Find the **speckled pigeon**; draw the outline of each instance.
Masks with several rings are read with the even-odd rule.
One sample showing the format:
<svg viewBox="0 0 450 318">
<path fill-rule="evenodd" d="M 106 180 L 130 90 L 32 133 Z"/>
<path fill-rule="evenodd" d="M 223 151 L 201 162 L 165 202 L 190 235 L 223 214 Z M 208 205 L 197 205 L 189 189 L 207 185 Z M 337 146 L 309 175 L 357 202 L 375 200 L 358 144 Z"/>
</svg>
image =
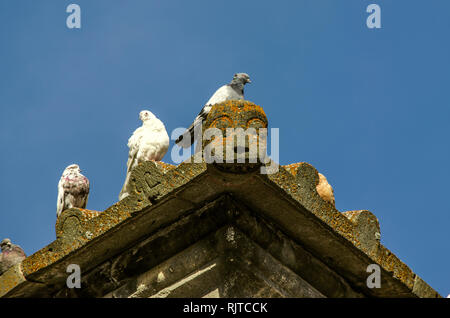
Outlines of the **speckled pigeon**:
<svg viewBox="0 0 450 318">
<path fill-rule="evenodd" d="M 211 109 L 211 106 L 228 100 L 244 100 L 244 85 L 251 82 L 249 75 L 245 73 L 236 73 L 230 83 L 223 86 L 219 88 L 207 102 L 186 132 L 179 136 L 175 142 L 178 145 L 184 148 L 190 147 L 194 141 L 194 126 L 201 125 L 203 120 L 205 120 Z"/>
<path fill-rule="evenodd" d="M 65 210 L 71 208 L 86 208 L 87 203 L 90 189 L 90 185 L 89 181 L 85 176 L 81 174 L 81 169 L 77 164 L 74 164 L 67 166 L 63 173 L 58 184 L 57 212 L 57 217 Z"/>
<path fill-rule="evenodd" d="M 142 126 L 136 129 L 128 140 L 129 154 L 127 165 L 127 175 L 122 189 L 119 195 L 119 200 L 121 200 L 128 196 L 127 189 L 128 184 L 132 169 L 142 162 L 147 161 L 160 161 L 166 153 L 168 149 L 170 140 L 165 127 L 161 120 L 160 120 L 151 112 L 147 110 L 142 110 L 139 115 L 140 120 L 143 122 Z"/>
<path fill-rule="evenodd" d="M 5 272 L 11 267 L 19 263 L 26 258 L 26 254 L 21 247 L 12 243 L 10 239 L 6 238 L 0 243 L 1 250 L 0 257 L 0 276 Z"/>
</svg>

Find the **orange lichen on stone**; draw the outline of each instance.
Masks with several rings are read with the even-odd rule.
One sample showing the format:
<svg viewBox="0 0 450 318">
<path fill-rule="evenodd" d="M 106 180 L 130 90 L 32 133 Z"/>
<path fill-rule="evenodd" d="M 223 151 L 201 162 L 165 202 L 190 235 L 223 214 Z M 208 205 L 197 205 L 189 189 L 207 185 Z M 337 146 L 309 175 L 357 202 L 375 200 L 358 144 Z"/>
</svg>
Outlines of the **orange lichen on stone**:
<svg viewBox="0 0 450 318">
<path fill-rule="evenodd" d="M 283 165 L 282 167 L 291 174 L 295 177 L 297 174 L 297 170 L 300 165 L 304 163 L 305 162 L 298 162 L 300 163 L 295 163 L 287 165 Z"/>
<path fill-rule="evenodd" d="M 21 264 L 20 263 L 13 266 L 0 276 L 0 298 L 4 295 L 10 290 L 16 286 L 26 281 L 24 276 L 23 276 L 21 268 Z"/>
<path fill-rule="evenodd" d="M 97 211 L 88 210 L 84 209 L 80 209 L 83 213 L 81 215 L 81 220 L 84 224 L 85 223 L 91 219 L 95 217 L 96 217 L 102 213 L 103 212 Z"/>
<path fill-rule="evenodd" d="M 176 168 L 176 166 L 171 164 L 160 161 L 156 162 L 156 164 L 158 165 L 158 169 L 159 168 L 164 172 L 162 173 L 166 173 L 171 170 L 175 168 Z"/>
<path fill-rule="evenodd" d="M 413 289 L 414 283 L 414 277 L 415 275 L 407 265 L 405 264 L 396 256 L 385 247 L 382 245 L 380 245 L 379 251 L 374 260 L 379 264 L 387 271 L 392 273 L 394 277 L 398 279 L 403 283 L 409 287 L 407 288 Z"/>
</svg>

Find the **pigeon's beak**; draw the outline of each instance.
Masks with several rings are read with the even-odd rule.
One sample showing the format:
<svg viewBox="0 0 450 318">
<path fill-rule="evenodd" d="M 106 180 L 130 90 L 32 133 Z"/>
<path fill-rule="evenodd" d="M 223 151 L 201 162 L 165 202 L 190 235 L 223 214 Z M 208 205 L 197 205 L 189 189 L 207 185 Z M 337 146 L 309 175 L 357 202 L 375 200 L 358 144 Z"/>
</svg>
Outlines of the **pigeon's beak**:
<svg viewBox="0 0 450 318">
<path fill-rule="evenodd" d="M 251 83 L 251 80 L 249 79 L 247 79 L 247 83 Z"/>
</svg>

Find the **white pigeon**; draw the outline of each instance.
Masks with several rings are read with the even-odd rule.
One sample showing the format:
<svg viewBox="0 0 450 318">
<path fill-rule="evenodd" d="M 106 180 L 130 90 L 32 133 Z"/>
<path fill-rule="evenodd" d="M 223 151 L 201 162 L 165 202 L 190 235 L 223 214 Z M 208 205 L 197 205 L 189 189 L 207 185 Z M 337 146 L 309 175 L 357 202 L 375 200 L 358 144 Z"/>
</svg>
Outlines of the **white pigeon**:
<svg viewBox="0 0 450 318">
<path fill-rule="evenodd" d="M 129 195 L 126 191 L 132 169 L 142 162 L 147 161 L 160 161 L 166 153 L 168 149 L 170 140 L 165 127 L 161 120 L 158 119 L 154 114 L 147 110 L 142 110 L 139 115 L 140 120 L 143 122 L 142 126 L 136 129 L 128 141 L 129 155 L 127 165 L 127 173 L 125 182 L 119 196 L 119 201 Z"/>
<path fill-rule="evenodd" d="M 232 80 L 229 84 L 224 85 L 218 89 L 206 103 L 191 125 L 186 131 L 186 132 L 179 136 L 175 142 L 178 145 L 184 148 L 190 147 L 194 141 L 194 127 L 202 124 L 203 120 L 205 120 L 211 109 L 211 106 L 228 100 L 244 100 L 244 85 L 251 82 L 249 75 L 245 73 L 236 73 Z"/>
<path fill-rule="evenodd" d="M 57 218 L 64 210 L 71 208 L 82 208 L 84 209 L 87 205 L 90 187 L 89 180 L 85 176 L 81 174 L 81 169 L 77 164 L 74 164 L 67 166 L 63 173 L 58 184 L 57 214 Z"/>
</svg>

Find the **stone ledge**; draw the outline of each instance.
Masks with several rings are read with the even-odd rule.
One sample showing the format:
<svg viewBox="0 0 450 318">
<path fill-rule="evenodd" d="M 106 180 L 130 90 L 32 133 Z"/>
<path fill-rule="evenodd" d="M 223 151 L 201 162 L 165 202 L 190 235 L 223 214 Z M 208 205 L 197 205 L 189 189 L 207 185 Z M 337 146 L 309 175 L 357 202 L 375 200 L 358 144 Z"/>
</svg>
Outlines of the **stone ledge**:
<svg viewBox="0 0 450 318">
<path fill-rule="evenodd" d="M 375 263 L 379 265 L 394 278 L 398 280 L 417 296 L 426 295 L 435 295 L 437 294 L 433 289 L 433 293 L 422 291 L 423 286 L 419 283 L 414 290 L 414 283 L 415 275 L 410 268 L 406 265 L 384 246 L 378 243 L 379 224 L 375 216 L 370 211 L 353 211 L 345 213 L 341 213 L 335 209 L 332 205 L 322 199 L 318 194 L 315 189 L 319 181 L 318 172 L 314 167 L 306 163 L 297 163 L 281 167 L 279 173 L 272 175 L 267 175 L 269 179 L 286 192 L 286 194 L 306 208 L 324 222 L 358 249 L 368 256 Z"/>
<path fill-rule="evenodd" d="M 26 282 L 26 280 L 22 272 L 22 267 L 21 263 L 19 263 L 10 268 L 4 273 L 0 276 L 0 297 L 2 297 L 8 293 L 9 291 Z"/>
<path fill-rule="evenodd" d="M 4 281 L 2 292 L 5 295 L 20 285 L 28 283 L 25 279 L 36 282 L 41 273 L 86 249 L 92 249 L 97 243 L 110 237 L 122 227 L 133 222 L 138 222 L 141 215 L 162 209 L 170 214 L 174 208 L 183 210 L 201 205 L 204 201 L 224 193 L 242 194 L 249 195 L 246 188 L 262 184 L 268 185 L 281 197 L 276 199 L 289 201 L 310 218 L 317 218 L 328 231 L 337 234 L 336 238 L 344 240 L 346 245 L 354 247 L 383 268 L 385 274 L 390 276 L 405 286 L 409 292 L 419 297 L 441 297 L 385 247 L 379 243 L 379 224 L 375 216 L 369 211 L 350 211 L 341 213 L 331 204 L 325 201 L 317 194 L 316 187 L 319 181 L 317 169 L 306 163 L 297 163 L 281 167 L 277 173 L 262 176 L 246 164 L 242 164 L 238 174 L 232 169 L 227 169 L 234 164 L 219 165 L 200 163 L 182 163 L 176 167 L 165 163 L 146 162 L 137 166 L 132 172 L 128 191 L 130 195 L 102 212 L 79 209 L 64 210 L 56 224 L 57 240 L 25 259 L 19 268 L 11 269 L 0 277 L 0 282 Z M 236 126 L 248 125 L 252 118 L 258 118 L 265 125 L 262 108 L 246 101 L 234 101 L 213 106 L 213 113 L 221 115 L 228 114 Z M 155 213 L 152 227 L 163 226 L 169 218 Z M 217 121 L 208 117 L 210 125 L 220 126 Z M 42 277 L 53 277 L 50 272 Z M 205 186 L 204 182 L 209 182 L 209 187 Z"/>
</svg>

